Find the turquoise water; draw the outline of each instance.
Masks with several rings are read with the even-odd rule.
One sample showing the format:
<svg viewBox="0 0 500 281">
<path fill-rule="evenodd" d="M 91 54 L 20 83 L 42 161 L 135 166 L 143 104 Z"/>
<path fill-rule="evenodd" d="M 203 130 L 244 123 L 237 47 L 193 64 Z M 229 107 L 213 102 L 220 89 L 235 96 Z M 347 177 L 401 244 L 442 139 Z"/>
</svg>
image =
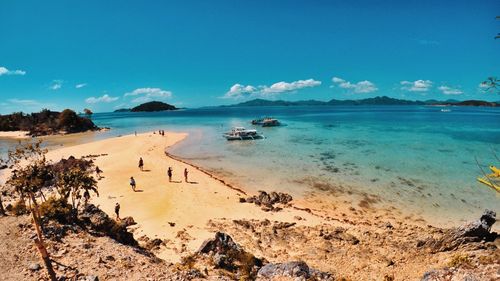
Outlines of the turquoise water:
<svg viewBox="0 0 500 281">
<path fill-rule="evenodd" d="M 208 169 L 249 190 L 276 190 L 290 192 L 295 196 L 308 197 L 313 192 L 335 202 L 344 201 L 356 206 L 362 198 L 373 198 L 373 206 L 394 206 L 406 213 L 418 215 L 430 221 L 442 223 L 452 223 L 477 217 L 483 209 L 488 208 L 500 211 L 500 198 L 494 191 L 477 183 L 475 179 L 481 172 L 474 161 L 475 157 L 484 165 L 498 163 L 493 152 L 500 156 L 500 109 L 459 107 L 451 108 L 451 112 L 442 112 L 440 107 L 408 106 L 362 106 L 336 107 L 321 106 L 317 107 L 215 108 L 209 108 L 157 113 L 116 113 L 96 114 L 92 117 L 97 125 L 111 127 L 111 131 L 99 134 L 99 138 L 160 129 L 189 132 L 190 138 L 172 148 L 170 152 Z M 221 134 L 234 126 L 254 127 L 249 124 L 250 119 L 265 115 L 272 115 L 287 125 L 280 127 L 256 128 L 265 135 L 265 139 L 252 141 L 226 141 Z"/>
</svg>

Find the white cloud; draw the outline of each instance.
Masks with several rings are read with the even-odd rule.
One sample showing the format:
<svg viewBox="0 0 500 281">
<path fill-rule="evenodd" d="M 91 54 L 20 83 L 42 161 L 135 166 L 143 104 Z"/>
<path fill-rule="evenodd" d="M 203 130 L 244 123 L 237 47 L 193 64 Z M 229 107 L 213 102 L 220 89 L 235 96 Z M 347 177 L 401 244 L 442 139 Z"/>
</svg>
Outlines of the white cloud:
<svg viewBox="0 0 500 281">
<path fill-rule="evenodd" d="M 447 95 L 458 95 L 463 94 L 463 91 L 459 89 L 455 88 L 453 88 L 446 86 L 441 86 L 437 88 L 444 94 Z"/>
<path fill-rule="evenodd" d="M 138 88 L 131 92 L 125 94 L 125 96 L 134 96 L 143 94 L 150 97 L 170 97 L 172 96 L 172 92 L 170 91 L 163 90 L 159 88 Z"/>
<path fill-rule="evenodd" d="M 378 89 L 375 84 L 367 80 L 361 81 L 356 83 L 352 83 L 341 78 L 337 77 L 333 77 L 332 80 L 333 83 L 338 85 L 340 88 L 353 90 L 352 91 L 355 93 L 369 93 L 377 91 Z"/>
<path fill-rule="evenodd" d="M 401 81 L 400 84 L 402 85 L 401 89 L 406 91 L 415 92 L 425 92 L 429 91 L 432 86 L 433 82 L 429 80 L 417 80 L 413 81 Z"/>
<path fill-rule="evenodd" d="M 83 88 L 83 87 L 87 86 L 87 83 L 83 83 L 79 84 L 76 84 L 75 87 L 77 89 Z"/>
<path fill-rule="evenodd" d="M 309 79 L 305 80 L 301 80 L 290 82 L 285 82 L 283 81 L 275 83 L 270 86 L 260 86 L 256 87 L 251 85 L 234 84 L 226 94 L 221 98 L 233 98 L 237 99 L 245 97 L 262 97 L 276 95 L 283 93 L 296 91 L 305 88 L 315 87 L 321 85 L 321 81 L 317 81 L 313 79 Z"/>
<path fill-rule="evenodd" d="M 313 79 L 309 79 L 305 80 L 300 80 L 288 83 L 283 81 L 275 83 L 269 87 L 264 87 L 261 92 L 265 95 L 271 94 L 276 94 L 293 91 L 305 88 L 314 87 L 321 85 L 321 81 L 317 81 Z"/>
<path fill-rule="evenodd" d="M 131 101 L 133 103 L 144 103 L 148 102 L 153 101 L 153 98 L 146 96 L 141 96 L 136 98 Z"/>
<path fill-rule="evenodd" d="M 0 67 L 0 76 L 5 75 L 21 75 L 21 76 L 26 74 L 26 71 L 22 70 L 10 70 L 5 67 L 1 66 L 3 67 Z"/>
<path fill-rule="evenodd" d="M 93 104 L 103 102 L 108 103 L 113 102 L 119 99 L 119 97 L 112 97 L 107 94 L 102 95 L 104 96 L 98 97 L 90 97 L 85 100 L 86 103 Z"/>
<path fill-rule="evenodd" d="M 52 86 L 51 84 L 50 89 L 54 90 L 58 90 L 58 89 L 62 88 L 63 80 L 53 80 L 52 82 Z"/>
<path fill-rule="evenodd" d="M 245 96 L 249 96 L 253 94 L 258 92 L 257 88 L 253 86 L 249 85 L 245 86 L 240 84 L 234 84 L 230 89 L 225 95 L 224 97 L 227 98 L 241 98 Z"/>
<path fill-rule="evenodd" d="M 134 103 L 142 103 L 151 101 L 155 99 L 167 99 L 172 97 L 172 93 L 171 91 L 163 90 L 159 88 L 139 88 L 124 94 L 125 97 L 130 96 L 140 96 L 135 98 L 131 101 Z"/>
</svg>

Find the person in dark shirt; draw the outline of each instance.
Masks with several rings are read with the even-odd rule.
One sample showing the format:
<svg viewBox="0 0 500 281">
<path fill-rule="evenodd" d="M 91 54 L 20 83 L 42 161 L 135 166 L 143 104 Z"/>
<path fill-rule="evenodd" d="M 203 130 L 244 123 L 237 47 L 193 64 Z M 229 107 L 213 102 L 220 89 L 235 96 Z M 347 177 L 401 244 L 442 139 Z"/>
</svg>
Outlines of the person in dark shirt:
<svg viewBox="0 0 500 281">
<path fill-rule="evenodd" d="M 115 205 L 115 212 L 117 220 L 120 220 L 119 211 L 120 213 L 120 205 L 121 204 L 117 203 Z"/>
<path fill-rule="evenodd" d="M 172 175 L 173 171 L 171 167 L 169 167 L 167 171 L 168 179 L 169 177 L 169 182 L 172 182 Z"/>
</svg>

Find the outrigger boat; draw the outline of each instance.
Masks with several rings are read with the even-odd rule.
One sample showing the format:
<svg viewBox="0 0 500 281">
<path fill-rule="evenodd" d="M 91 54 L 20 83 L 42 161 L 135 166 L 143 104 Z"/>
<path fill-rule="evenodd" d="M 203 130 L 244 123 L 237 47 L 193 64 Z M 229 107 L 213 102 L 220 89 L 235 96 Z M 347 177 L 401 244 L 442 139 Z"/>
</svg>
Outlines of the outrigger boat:
<svg viewBox="0 0 500 281">
<path fill-rule="evenodd" d="M 489 166 L 489 167 L 492 172 L 492 173 L 487 175 L 485 174 L 484 173 L 484 177 L 478 177 L 477 180 L 481 183 L 497 191 L 498 192 L 500 192 L 500 169 L 494 166 Z"/>
<path fill-rule="evenodd" d="M 265 118 L 256 119 L 251 122 L 254 125 L 260 125 L 263 127 L 269 127 L 276 126 L 280 126 L 281 124 L 277 119 L 269 117 L 263 117 Z"/>
<path fill-rule="evenodd" d="M 246 129 L 243 127 L 234 127 L 228 132 L 223 135 L 227 140 L 250 140 L 263 138 L 263 136 L 253 129 Z"/>
</svg>

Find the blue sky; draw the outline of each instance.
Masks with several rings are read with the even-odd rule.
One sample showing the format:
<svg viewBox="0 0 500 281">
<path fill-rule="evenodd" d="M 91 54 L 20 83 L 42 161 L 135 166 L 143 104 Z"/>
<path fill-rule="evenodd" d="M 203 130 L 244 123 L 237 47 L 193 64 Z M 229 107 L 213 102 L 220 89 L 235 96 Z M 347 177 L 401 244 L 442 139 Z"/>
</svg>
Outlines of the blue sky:
<svg viewBox="0 0 500 281">
<path fill-rule="evenodd" d="M 276 0 L 248 1 L 224 0 L 206 1 L 88 1 L 42 1 L 2 0 L 0 6 L 0 114 L 21 110 L 28 112 L 45 108 L 57 110 L 71 108 L 80 111 L 87 107 L 97 112 L 111 111 L 120 107 L 130 107 L 149 100 L 160 100 L 183 107 L 229 104 L 258 97 L 284 100 L 365 98 L 380 95 L 409 99 L 474 99 L 499 100 L 498 95 L 483 93 L 478 84 L 488 76 L 500 76 L 500 41 L 493 38 L 500 30 L 500 20 L 494 20 L 500 12 L 499 1 L 281 1 Z"/>
</svg>

